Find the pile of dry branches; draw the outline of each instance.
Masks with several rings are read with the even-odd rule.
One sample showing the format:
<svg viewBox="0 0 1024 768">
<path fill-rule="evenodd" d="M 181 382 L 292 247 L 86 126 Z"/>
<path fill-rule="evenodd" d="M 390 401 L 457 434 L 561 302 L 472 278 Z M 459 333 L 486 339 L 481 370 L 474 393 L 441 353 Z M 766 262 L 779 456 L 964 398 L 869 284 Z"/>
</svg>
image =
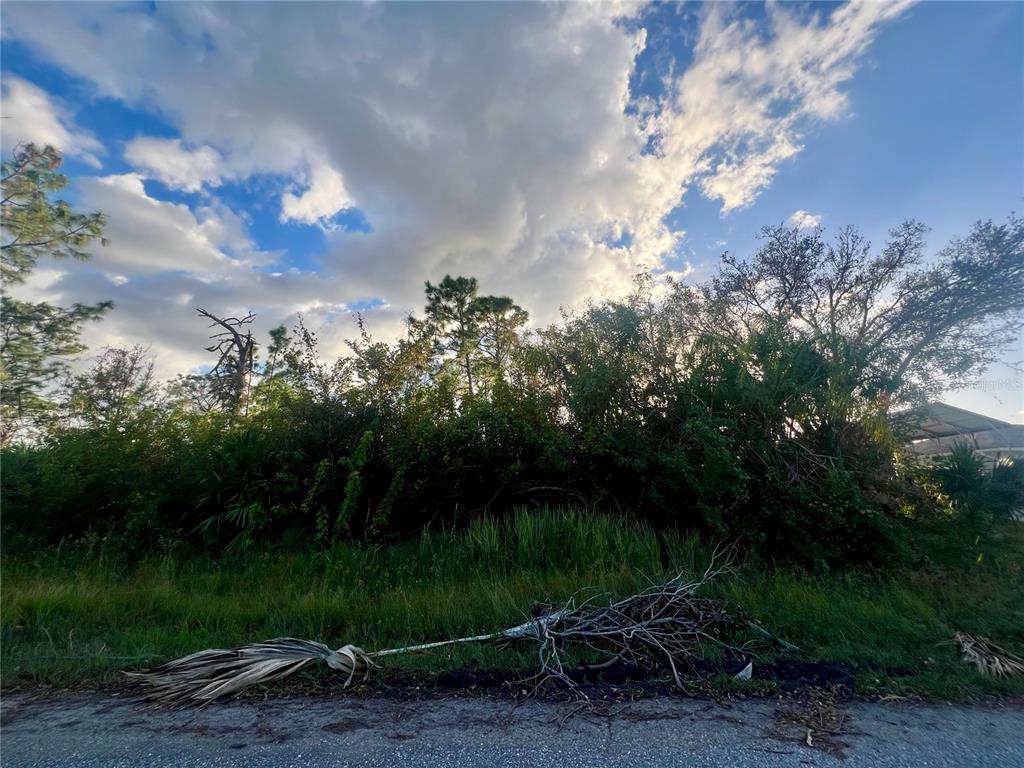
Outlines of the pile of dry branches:
<svg viewBox="0 0 1024 768">
<path fill-rule="evenodd" d="M 358 676 L 367 677 L 377 658 L 470 642 L 507 641 L 532 641 L 538 644 L 539 671 L 533 679 L 538 687 L 548 682 L 561 683 L 582 698 L 586 698 L 566 669 L 565 651 L 569 648 L 594 650 L 604 659 L 590 669 L 605 667 L 618 661 L 662 665 L 670 671 L 677 685 L 684 686 L 680 669 L 692 668 L 693 660 L 703 656 L 706 642 L 740 651 L 722 640 L 726 630 L 736 626 L 737 619 L 711 600 L 697 595 L 698 591 L 728 568 L 713 562 L 700 576 L 689 579 L 682 575 L 620 600 L 588 590 L 579 591 L 557 609 L 518 625 L 497 632 L 367 653 L 351 644 L 334 651 L 322 643 L 285 637 L 230 649 L 205 650 L 142 672 L 127 673 L 148 687 L 149 699 L 166 704 L 204 704 L 255 684 L 277 680 L 294 673 L 312 661 L 321 660 L 346 675 L 345 687 Z M 764 638 L 775 640 L 771 634 L 751 621 L 745 624 Z"/>
<path fill-rule="evenodd" d="M 563 652 L 569 647 L 588 648 L 605 657 L 604 661 L 590 668 L 598 668 L 622 661 L 640 664 L 662 664 L 670 671 L 677 686 L 684 687 L 679 668 L 691 668 L 693 659 L 703 656 L 703 643 L 723 644 L 722 633 L 736 624 L 735 618 L 713 601 L 696 595 L 699 590 L 723 571 L 712 564 L 699 578 L 687 579 L 682 575 L 663 584 L 652 586 L 636 594 L 614 602 L 605 595 L 575 594 L 559 609 L 536 623 L 540 669 L 536 678 L 539 685 L 552 680 L 579 692 L 565 667 Z"/>
</svg>

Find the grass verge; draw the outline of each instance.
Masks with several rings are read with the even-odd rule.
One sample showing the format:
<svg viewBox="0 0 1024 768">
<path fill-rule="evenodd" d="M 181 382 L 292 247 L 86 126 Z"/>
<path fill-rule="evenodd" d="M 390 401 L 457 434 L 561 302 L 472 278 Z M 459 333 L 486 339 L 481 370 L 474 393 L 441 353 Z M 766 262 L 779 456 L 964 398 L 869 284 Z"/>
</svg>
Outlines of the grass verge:
<svg viewBox="0 0 1024 768">
<path fill-rule="evenodd" d="M 114 683 L 123 669 L 144 666 L 199 649 L 288 635 L 374 649 L 494 630 L 520 622 L 535 601 L 559 601 L 584 585 L 624 594 L 678 570 L 701 568 L 711 555 L 699 540 L 674 532 L 659 534 L 636 522 L 569 511 L 520 512 L 501 521 L 478 520 L 464 530 L 428 533 L 415 540 L 377 546 L 348 544 L 313 553 L 262 553 L 217 560 L 165 557 L 126 566 L 107 557 L 55 552 L 6 557 L 2 565 L 2 605 L 0 611 L 0 677 L 5 688 L 25 686 L 90 687 Z M 983 677 L 961 664 L 951 638 L 957 630 L 985 635 L 1020 655 L 1024 650 L 1024 526 L 1009 524 L 991 533 L 981 561 L 877 574 L 814 574 L 794 569 L 769 567 L 750 558 L 737 563 L 735 574 L 712 585 L 709 594 L 745 610 L 773 632 L 802 647 L 799 659 L 846 664 L 856 673 L 857 693 L 929 696 L 956 700 L 988 695 L 1024 696 L 1024 679 L 998 681 Z M 529 670 L 533 661 L 532 647 L 465 645 L 427 654 L 388 659 L 388 667 L 402 672 L 437 672 L 467 668 Z M 761 647 L 755 666 L 775 661 L 775 650 Z"/>
</svg>

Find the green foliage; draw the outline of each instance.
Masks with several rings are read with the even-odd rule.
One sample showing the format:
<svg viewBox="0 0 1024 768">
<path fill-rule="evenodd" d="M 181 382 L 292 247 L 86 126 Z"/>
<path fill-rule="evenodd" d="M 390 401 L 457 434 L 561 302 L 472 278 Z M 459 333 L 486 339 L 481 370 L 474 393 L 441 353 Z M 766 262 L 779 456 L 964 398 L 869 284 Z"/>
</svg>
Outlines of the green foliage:
<svg viewBox="0 0 1024 768">
<path fill-rule="evenodd" d="M 928 228 L 911 220 L 892 230 L 883 248 L 874 254 L 867 240 L 852 227 L 843 228 L 833 242 L 826 242 L 821 229 L 809 230 L 781 226 L 762 229 L 762 245 L 749 261 L 725 254 L 720 275 L 700 286 L 676 284 L 667 304 L 674 308 L 677 325 L 694 332 L 742 342 L 751 332 L 783 327 L 793 337 L 809 342 L 830 366 L 833 376 L 843 370 L 840 392 L 858 397 L 905 402 L 936 395 L 982 370 L 1014 344 L 1024 319 L 1024 219 L 1011 214 L 1004 224 L 977 221 L 966 237 L 956 238 L 925 267 L 924 236 Z"/>
<path fill-rule="evenodd" d="M 486 394 L 496 381 L 502 379 L 508 359 L 519 340 L 519 332 L 528 320 L 528 314 L 508 297 L 479 296 L 476 278 L 446 276 L 438 285 L 426 284 L 427 304 L 423 323 L 413 320 L 414 325 L 422 327 L 433 341 L 436 373 L 453 375 L 464 385 L 464 393 L 468 400 L 479 394 Z"/>
<path fill-rule="evenodd" d="M 7 285 L 24 283 L 42 257 L 88 259 L 86 247 L 96 240 L 101 240 L 106 217 L 101 213 L 77 214 L 66 201 L 51 199 L 50 195 L 62 191 L 70 182 L 58 170 L 63 161 L 63 155 L 51 145 L 40 148 L 33 144 L 18 146 L 10 159 L 4 161 L 2 168 L 2 191 L 3 203 L 0 213 L 4 242 L 0 249 L 0 280 Z"/>
<path fill-rule="evenodd" d="M 260 537 L 268 534 L 273 521 L 292 512 L 291 501 L 300 487 L 296 477 L 285 469 L 287 446 L 282 445 L 273 431 L 247 424 L 230 430 L 211 447 L 206 469 L 200 481 L 202 491 L 197 504 L 198 510 L 211 510 L 211 514 L 200 522 L 196 530 L 206 536 L 208 541 L 218 541 L 221 534 L 228 534 L 227 550 L 247 549 Z"/>
<path fill-rule="evenodd" d="M 53 414 L 54 404 L 51 395 L 53 389 L 68 373 L 66 358 L 86 350 L 80 339 L 83 326 L 102 317 L 113 306 L 109 301 L 90 306 L 77 304 L 69 308 L 56 307 L 46 302 L 35 303 L 18 300 L 4 293 L 0 298 L 0 412 L 4 418 L 0 430 L 0 445 L 7 445 L 18 436 L 46 427 Z"/>
<path fill-rule="evenodd" d="M 85 248 L 94 241 L 101 241 L 105 217 L 101 213 L 77 214 L 67 202 L 50 197 L 67 186 L 68 179 L 57 171 L 63 158 L 57 149 L 30 144 L 16 148 L 11 158 L 3 163 L 0 185 L 0 229 L 3 241 L 0 247 L 0 437 L 0 446 L 8 446 L 16 437 L 45 428 L 53 413 L 52 390 L 68 372 L 67 358 L 86 349 L 79 339 L 84 324 L 101 318 L 112 306 L 110 302 L 61 308 L 45 302 L 22 301 L 9 293 L 11 287 L 24 283 L 42 257 L 88 259 Z"/>
<path fill-rule="evenodd" d="M 986 516 L 995 520 L 1006 519 L 1014 512 L 1024 509 L 1024 461 L 1012 458 L 999 458 L 990 465 L 967 442 L 954 445 L 950 453 L 936 460 L 932 474 L 955 507 L 976 519 Z"/>
<path fill-rule="evenodd" d="M 153 379 L 153 364 L 144 348 L 138 346 L 131 348 L 107 348 L 87 372 L 71 377 L 65 387 L 64 417 L 74 423 L 81 423 L 90 428 L 119 430 L 141 418 L 156 405 L 158 394 Z"/>
<path fill-rule="evenodd" d="M 348 471 L 348 477 L 345 485 L 343 501 L 334 526 L 335 536 L 339 538 L 348 532 L 352 521 L 356 517 L 364 492 L 364 482 L 363 473 L 366 469 L 369 460 L 374 438 L 373 432 L 368 430 L 363 434 L 346 463 Z"/>
<path fill-rule="evenodd" d="M 185 545 L 213 552 L 256 548 L 269 541 L 385 541 L 449 526 L 505 525 L 516 506 L 568 505 L 621 514 L 661 530 L 680 528 L 741 542 L 767 557 L 823 568 L 895 563 L 922 556 L 921 532 L 964 536 L 959 522 L 1007 514 L 1020 500 L 1019 464 L 983 476 L 959 453 L 935 476 L 902 465 L 888 411 L 913 395 L 913 364 L 906 385 L 878 382 L 885 356 L 870 340 L 888 321 L 877 291 L 901 284 L 917 297 L 940 289 L 913 270 L 919 256 L 921 227 L 907 224 L 877 257 L 849 230 L 831 247 L 817 234 L 773 229 L 751 263 L 728 259 L 721 275 L 697 289 L 670 284 L 668 298 L 656 292 L 653 277 L 639 276 L 629 296 L 590 304 L 542 330 L 526 331 L 526 313 L 507 296 L 480 296 L 475 279 L 449 276 L 427 287 L 423 317 L 409 317 L 402 337 L 391 343 L 374 340 L 361 317 L 348 355 L 332 362 L 320 358 L 317 336 L 300 321 L 294 330 L 274 329 L 262 365 L 246 353 L 244 409 L 209 400 L 203 380 L 181 379 L 165 392 L 155 388 L 142 350 L 108 350 L 90 371 L 69 381 L 56 421 L 37 440 L 5 453 L 4 534 L 13 543 L 117 539 L 133 555 Z M 1019 220 L 1002 227 L 978 225 L 962 250 L 968 260 L 999 252 L 1011 283 Z M 970 315 L 987 323 L 1017 322 L 1012 296 L 998 305 L 967 295 L 959 329 Z M 828 307 L 813 297 L 829 289 L 860 298 Z M 231 345 L 250 316 L 218 326 Z M 900 304 L 900 322 L 920 327 L 923 317 Z M 945 365 L 930 346 L 921 352 L 933 372 Z M 951 261 L 942 268 L 974 275 L 975 270 Z M 789 275 L 799 277 L 795 293 L 784 290 Z M 952 497 L 951 515 L 933 513 Z M 910 326 L 896 325 L 891 332 L 911 334 Z M 522 540 L 540 543 L 523 527 Z M 250 352 L 256 340 L 241 332 Z"/>
<path fill-rule="evenodd" d="M 711 556 L 708 543 L 673 528 L 660 531 L 629 517 L 543 509 L 477 517 L 463 529 L 446 528 L 388 544 L 338 542 L 327 548 L 283 551 L 279 541 L 240 554 L 214 558 L 177 553 L 127 563 L 116 540 L 59 551 L 29 552 L 3 559 L 4 609 L 0 617 L 1 673 L 5 686 L 45 684 L 62 687 L 116 683 L 125 667 L 144 667 L 203 648 L 229 646 L 263 637 L 294 636 L 375 649 L 484 632 L 518 623 L 539 603 L 556 604 L 584 585 L 624 595 L 680 569 L 702 570 Z M 1024 694 L 1024 680 L 995 681 L 964 666 L 951 639 L 956 630 L 987 635 L 1014 652 L 1024 652 L 1024 631 L 1019 612 L 1024 600 L 1024 539 L 1017 523 L 996 527 L 989 558 L 965 568 L 935 563 L 925 569 L 899 569 L 890 573 L 815 573 L 785 565 L 769 568 L 750 552 L 738 551 L 733 574 L 714 583 L 706 594 L 748 613 L 773 632 L 801 647 L 800 659 L 844 663 L 856 671 L 858 693 L 974 698 L 988 694 Z M 535 650 L 529 646 L 473 645 L 387 661 L 387 669 L 428 674 L 472 665 L 527 674 L 535 667 Z M 322 677 L 304 677 L 305 686 L 338 685 L 326 668 Z M 757 646 L 762 664 L 771 665 L 775 649 Z"/>
<path fill-rule="evenodd" d="M 983 506 L 988 484 L 988 478 L 982 457 L 974 451 L 973 447 L 966 443 L 955 444 L 950 453 L 937 461 L 934 473 L 947 495 L 958 505 L 966 509 L 973 510 Z"/>
<path fill-rule="evenodd" d="M 987 507 L 996 520 L 1009 519 L 1014 512 L 1020 513 L 1024 508 L 1024 461 L 1019 458 L 1008 459 L 1002 457 L 993 466 L 988 482 L 988 502 Z"/>
<path fill-rule="evenodd" d="M 331 482 L 331 478 L 334 468 L 329 460 L 325 458 L 320 460 L 316 466 L 312 482 L 305 498 L 302 503 L 301 510 L 304 516 L 314 516 L 317 540 L 323 543 L 328 541 L 330 528 L 329 508 L 323 499 L 325 491 Z"/>
</svg>

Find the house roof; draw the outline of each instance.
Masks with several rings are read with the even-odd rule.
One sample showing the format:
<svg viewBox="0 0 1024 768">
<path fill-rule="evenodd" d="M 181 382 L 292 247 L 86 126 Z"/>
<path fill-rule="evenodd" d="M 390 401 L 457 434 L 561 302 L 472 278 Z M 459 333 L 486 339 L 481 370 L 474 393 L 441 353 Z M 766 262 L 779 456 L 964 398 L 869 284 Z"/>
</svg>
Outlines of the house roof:
<svg viewBox="0 0 1024 768">
<path fill-rule="evenodd" d="M 937 402 L 928 404 L 901 415 L 899 420 L 909 425 L 905 436 L 908 441 L 913 441 L 973 434 L 992 431 L 1015 431 L 1019 426 L 1004 421 L 942 403 Z"/>
</svg>

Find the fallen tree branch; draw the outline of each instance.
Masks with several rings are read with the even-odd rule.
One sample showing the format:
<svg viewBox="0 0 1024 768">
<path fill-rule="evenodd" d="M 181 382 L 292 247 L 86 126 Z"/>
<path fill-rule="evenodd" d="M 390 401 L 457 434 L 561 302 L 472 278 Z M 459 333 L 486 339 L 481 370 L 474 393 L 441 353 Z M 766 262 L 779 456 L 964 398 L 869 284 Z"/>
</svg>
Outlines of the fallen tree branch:
<svg viewBox="0 0 1024 768">
<path fill-rule="evenodd" d="M 737 652 L 743 650 L 724 643 L 723 633 L 741 624 L 788 649 L 797 651 L 796 646 L 782 641 L 752 621 L 739 622 L 714 601 L 698 596 L 697 592 L 729 567 L 712 563 L 700 577 L 686 579 L 684 574 L 620 600 L 585 589 L 574 594 L 558 609 L 515 626 L 490 633 L 367 652 L 351 643 L 333 651 L 322 643 L 292 638 L 281 638 L 230 649 L 204 650 L 145 671 L 126 673 L 148 688 L 147 698 L 167 705 L 205 704 L 253 685 L 281 679 L 320 659 L 347 676 L 342 685 L 346 687 L 358 678 L 366 679 L 378 658 L 433 649 L 457 644 L 498 641 L 536 641 L 540 671 L 534 677 L 537 687 L 552 681 L 567 687 L 583 700 L 587 699 L 567 669 L 563 653 L 570 647 L 589 649 L 604 659 L 588 668 L 599 669 L 621 661 L 667 667 L 678 687 L 683 688 L 682 670 L 693 669 L 693 660 L 702 656 L 704 643 L 712 643 Z"/>
</svg>

